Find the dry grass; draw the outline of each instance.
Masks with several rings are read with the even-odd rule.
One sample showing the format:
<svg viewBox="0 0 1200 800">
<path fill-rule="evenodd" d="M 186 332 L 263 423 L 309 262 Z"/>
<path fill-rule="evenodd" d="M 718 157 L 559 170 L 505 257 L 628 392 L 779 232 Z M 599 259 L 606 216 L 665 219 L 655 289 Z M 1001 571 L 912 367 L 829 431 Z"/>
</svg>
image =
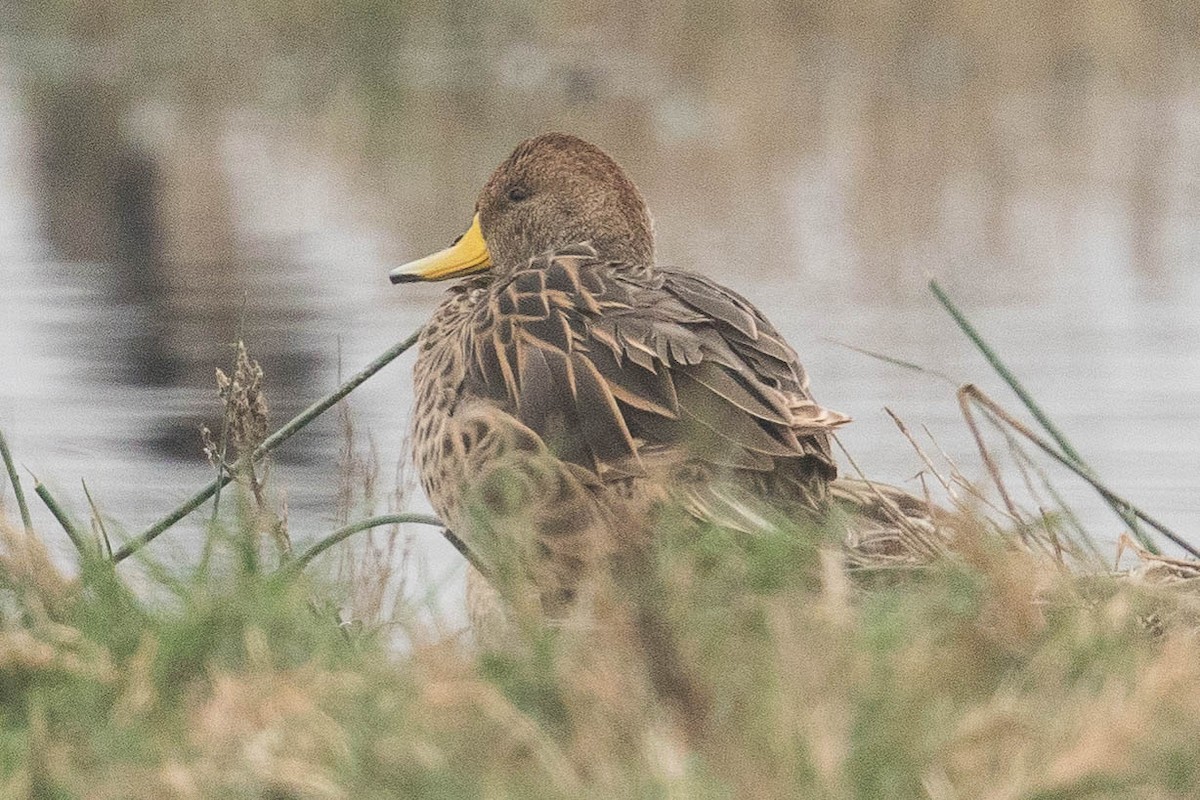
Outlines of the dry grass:
<svg viewBox="0 0 1200 800">
<path fill-rule="evenodd" d="M 503 650 L 479 652 L 464 637 L 421 626 L 402 600 L 389 621 L 407 634 L 407 645 L 397 651 L 380 625 L 347 629 L 314 609 L 333 602 L 341 590 L 315 580 L 283 582 L 237 557 L 239 531 L 214 533 L 213 556 L 203 570 L 165 581 L 174 602 L 143 602 L 103 563 L 67 577 L 46 557 L 37 540 L 5 524 L 0 571 L 0 794 L 7 796 L 122 797 L 666 796 L 773 797 L 1176 797 L 1200 791 L 1190 743 L 1200 734 L 1200 703 L 1192 690 L 1200 679 L 1200 599 L 1187 576 L 1168 584 L 1141 576 L 1081 576 L 971 516 L 957 515 L 943 555 L 921 567 L 886 573 L 846 568 L 836 532 L 774 527 L 751 537 L 720 530 L 663 530 L 645 602 L 620 603 L 644 625 L 639 635 L 616 613 L 599 629 L 549 628 L 526 619 Z M 674 659 L 673 674 L 662 675 L 664 653 Z"/>
</svg>

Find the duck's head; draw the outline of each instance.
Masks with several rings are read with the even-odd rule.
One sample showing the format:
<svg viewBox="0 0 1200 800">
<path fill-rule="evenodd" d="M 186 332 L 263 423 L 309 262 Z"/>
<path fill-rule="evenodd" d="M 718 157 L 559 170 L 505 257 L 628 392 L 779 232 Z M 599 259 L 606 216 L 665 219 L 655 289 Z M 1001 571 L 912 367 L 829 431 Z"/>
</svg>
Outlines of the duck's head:
<svg viewBox="0 0 1200 800">
<path fill-rule="evenodd" d="M 527 264 L 531 258 L 558 247 L 589 242 L 600 258 L 635 265 L 651 265 L 653 253 L 653 238 L 650 218 L 641 195 L 616 162 L 596 146 L 568 134 L 548 133 L 526 140 L 497 168 L 480 193 L 471 226 L 451 247 L 393 270 L 389 275 L 392 283 L 441 280 L 486 270 L 502 275 Z"/>
</svg>

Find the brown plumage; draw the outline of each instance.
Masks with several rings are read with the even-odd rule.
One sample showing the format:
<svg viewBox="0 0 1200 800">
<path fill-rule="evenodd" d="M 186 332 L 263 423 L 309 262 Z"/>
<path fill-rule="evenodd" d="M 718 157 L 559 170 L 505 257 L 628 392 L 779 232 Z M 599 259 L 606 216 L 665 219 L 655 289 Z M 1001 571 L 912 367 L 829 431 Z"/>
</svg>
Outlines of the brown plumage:
<svg viewBox="0 0 1200 800">
<path fill-rule="evenodd" d="M 476 223 L 459 245 L 392 274 L 393 280 L 438 279 L 476 271 L 451 288 L 421 337 L 415 374 L 414 449 L 422 483 L 437 511 L 459 536 L 487 557 L 498 537 L 515 546 L 519 568 L 532 577 L 544 610 L 561 614 L 588 569 L 648 532 L 647 516 L 664 500 L 680 503 L 695 515 L 737 525 L 738 498 L 753 496 L 815 514 L 824 510 L 827 484 L 837 475 L 827 433 L 848 418 L 817 406 L 795 353 L 752 303 L 704 276 L 655 266 L 650 218 L 639 192 L 612 159 L 590 143 L 562 134 L 548 134 L 524 141 L 488 180 L 476 205 Z"/>
</svg>

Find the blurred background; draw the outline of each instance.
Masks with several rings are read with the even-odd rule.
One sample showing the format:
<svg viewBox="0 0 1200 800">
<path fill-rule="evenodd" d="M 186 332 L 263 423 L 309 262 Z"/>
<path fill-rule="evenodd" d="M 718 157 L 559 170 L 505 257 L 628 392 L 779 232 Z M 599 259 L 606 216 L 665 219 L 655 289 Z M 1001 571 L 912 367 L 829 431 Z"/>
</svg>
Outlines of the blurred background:
<svg viewBox="0 0 1200 800">
<path fill-rule="evenodd" d="M 475 195 L 492 168 L 525 136 L 556 128 L 591 138 L 620 159 L 646 195 L 657 223 L 660 262 L 705 272 L 758 302 L 801 354 L 819 401 L 856 418 L 841 438 L 868 475 L 919 491 L 920 460 L 881 409 L 892 407 L 933 451 L 922 425 L 970 478 L 985 475 L 947 383 L 842 348 L 833 339 L 981 384 L 1013 409 L 1018 406 L 925 288 L 936 275 L 1101 475 L 1128 497 L 1200 542 L 1200 6 L 1175 1 L 905 2 L 825 3 L 594 0 L 586 4 L 521 1 L 166 3 L 0 1 L 0 425 L 18 458 L 84 518 L 83 478 L 114 527 L 135 533 L 211 478 L 197 429 L 220 424 L 212 369 L 229 367 L 239 335 L 263 366 L 276 426 L 429 317 L 444 288 L 390 286 L 389 268 L 447 244 L 468 224 Z M 332 415 L 279 450 L 272 480 L 299 541 L 327 534 L 337 516 L 346 436 Z M 412 357 L 406 356 L 351 395 L 358 447 L 378 459 L 382 484 L 403 480 Z M 1122 524 L 1079 482 L 1053 472 L 1063 494 L 1099 538 L 1114 541 Z M 454 586 L 462 565 L 434 533 L 417 540 L 433 586 Z M 160 552 L 189 554 L 187 524 L 155 543 Z"/>
</svg>

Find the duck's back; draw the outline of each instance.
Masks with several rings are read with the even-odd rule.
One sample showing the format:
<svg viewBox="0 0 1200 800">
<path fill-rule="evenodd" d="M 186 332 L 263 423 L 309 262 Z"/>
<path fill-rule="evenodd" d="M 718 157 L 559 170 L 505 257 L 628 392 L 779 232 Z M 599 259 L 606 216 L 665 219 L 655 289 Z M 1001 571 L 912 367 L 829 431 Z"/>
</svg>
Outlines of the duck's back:
<svg viewBox="0 0 1200 800">
<path fill-rule="evenodd" d="M 746 299 L 706 278 L 692 273 L 636 267 L 599 260 L 584 246 L 536 258 L 525 268 L 492 285 L 474 309 L 465 336 L 464 397 L 482 398 L 535 433 L 557 457 L 593 473 L 605 485 L 644 478 L 669 476 L 748 481 L 771 494 L 794 492 L 814 498 L 836 473 L 827 432 L 847 418 L 817 406 L 809 392 L 806 376 L 794 353 L 770 323 Z"/>
</svg>

